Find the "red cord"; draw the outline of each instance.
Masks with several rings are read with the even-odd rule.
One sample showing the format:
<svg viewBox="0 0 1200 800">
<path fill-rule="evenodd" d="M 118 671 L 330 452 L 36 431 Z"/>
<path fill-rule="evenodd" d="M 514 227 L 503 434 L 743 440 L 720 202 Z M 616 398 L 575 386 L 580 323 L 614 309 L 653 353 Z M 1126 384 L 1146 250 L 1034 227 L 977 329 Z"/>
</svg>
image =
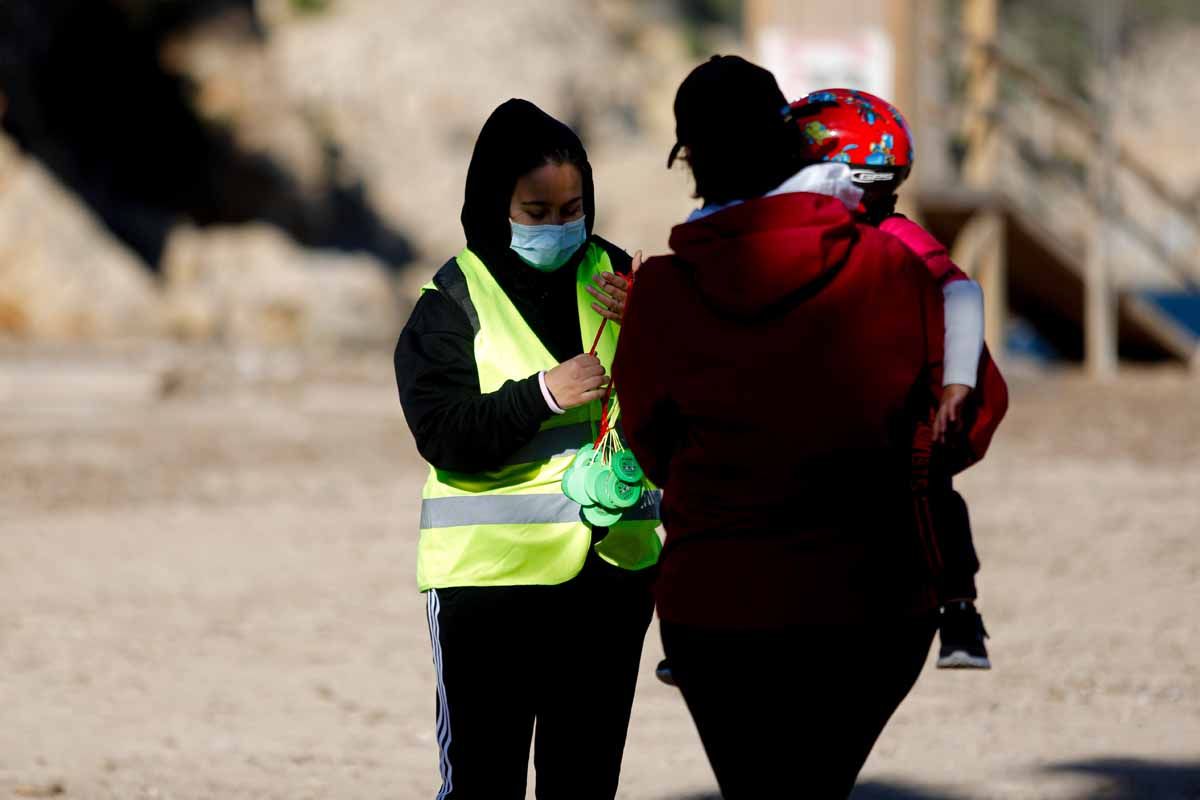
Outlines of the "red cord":
<svg viewBox="0 0 1200 800">
<path fill-rule="evenodd" d="M 602 411 L 600 432 L 593 445 L 594 448 L 599 448 L 601 442 L 609 431 L 609 407 L 614 385 L 611 379 L 602 402 Z M 595 338 L 589 351 L 589 355 L 595 355 L 601 337 L 609 318 L 603 317 Z M 626 303 L 628 303 L 628 294 L 632 289 L 635 274 L 631 273 L 625 277 L 627 284 L 627 298 Z"/>
<path fill-rule="evenodd" d="M 611 380 L 602 402 L 602 412 L 600 430 L 599 434 L 593 444 L 594 449 L 599 448 L 600 444 L 609 431 L 609 407 L 613 389 L 613 384 Z"/>
<path fill-rule="evenodd" d="M 588 354 L 591 355 L 595 355 L 599 342 L 608 320 L 607 318 L 603 318 Z"/>
</svg>

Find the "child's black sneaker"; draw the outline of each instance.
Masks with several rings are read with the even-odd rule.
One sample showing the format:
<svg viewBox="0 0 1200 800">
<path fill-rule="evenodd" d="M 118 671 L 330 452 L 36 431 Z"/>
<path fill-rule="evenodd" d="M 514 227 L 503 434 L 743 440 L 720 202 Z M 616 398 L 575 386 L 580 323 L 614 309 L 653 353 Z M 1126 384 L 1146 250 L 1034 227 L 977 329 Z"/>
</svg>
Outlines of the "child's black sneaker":
<svg viewBox="0 0 1200 800">
<path fill-rule="evenodd" d="M 656 677 L 665 684 L 673 687 L 677 686 L 669 661 L 664 658 L 658 664 L 655 671 Z"/>
<path fill-rule="evenodd" d="M 951 669 L 990 669 L 991 665 L 984 641 L 988 636 L 981 617 L 970 601 L 958 601 L 943 607 L 941 615 L 940 632 L 941 644 L 937 664 L 938 668 Z"/>
</svg>

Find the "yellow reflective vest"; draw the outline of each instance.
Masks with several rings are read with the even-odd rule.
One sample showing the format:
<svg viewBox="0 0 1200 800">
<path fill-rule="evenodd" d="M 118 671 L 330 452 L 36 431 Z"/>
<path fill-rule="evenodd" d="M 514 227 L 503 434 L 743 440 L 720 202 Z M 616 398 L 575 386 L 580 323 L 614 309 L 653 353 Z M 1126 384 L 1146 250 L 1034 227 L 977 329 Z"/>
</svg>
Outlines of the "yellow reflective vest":
<svg viewBox="0 0 1200 800">
<path fill-rule="evenodd" d="M 602 405 L 596 401 L 549 418 L 533 438 L 496 469 L 474 474 L 431 468 L 422 495 L 417 577 L 420 590 L 458 586 L 545 585 L 563 583 L 579 573 L 592 546 L 602 558 L 619 567 L 635 570 L 654 565 L 662 548 L 657 533 L 660 491 L 645 491 L 641 503 L 631 510 L 594 546 L 591 526 L 582 519 L 580 506 L 562 493 L 561 480 L 576 451 L 596 438 Z M 442 291 L 462 308 L 475 328 L 474 351 L 482 393 L 497 391 L 506 380 L 520 380 L 558 365 L 480 259 L 466 248 L 423 291 Z M 601 321 L 585 288 L 597 273 L 613 270 L 608 254 L 598 245 L 590 242 L 577 270 L 577 296 L 582 342 L 588 347 L 595 338 Z M 600 339 L 596 353 L 606 370 L 611 370 L 620 326 L 609 323 Z"/>
</svg>

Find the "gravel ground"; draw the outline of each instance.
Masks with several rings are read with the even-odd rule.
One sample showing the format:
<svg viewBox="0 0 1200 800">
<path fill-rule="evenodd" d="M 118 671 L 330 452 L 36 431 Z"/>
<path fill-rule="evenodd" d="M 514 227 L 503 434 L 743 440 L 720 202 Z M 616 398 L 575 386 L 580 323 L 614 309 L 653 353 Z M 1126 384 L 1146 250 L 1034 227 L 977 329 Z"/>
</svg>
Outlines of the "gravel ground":
<svg viewBox="0 0 1200 800">
<path fill-rule="evenodd" d="M 436 789 L 432 675 L 422 601 L 413 581 L 417 500 L 424 473 L 396 402 L 388 352 L 312 355 L 131 346 L 111 349 L 4 348 L 0 358 L 0 797 L 137 798 L 430 798 Z M 1013 374 L 1014 406 L 990 457 L 960 482 L 970 503 L 984 569 L 980 585 L 996 668 L 989 673 L 926 672 L 881 739 L 862 776 L 856 798 L 1200 798 L 1200 492 L 1200 379 L 1172 370 L 1130 370 L 1116 383 L 1098 386 L 1071 372 L 1042 374 L 1025 368 Z M 650 800 L 716 798 L 709 769 L 680 698 L 651 675 L 661 650 L 655 625 L 648 636 L 620 796 Z"/>
</svg>

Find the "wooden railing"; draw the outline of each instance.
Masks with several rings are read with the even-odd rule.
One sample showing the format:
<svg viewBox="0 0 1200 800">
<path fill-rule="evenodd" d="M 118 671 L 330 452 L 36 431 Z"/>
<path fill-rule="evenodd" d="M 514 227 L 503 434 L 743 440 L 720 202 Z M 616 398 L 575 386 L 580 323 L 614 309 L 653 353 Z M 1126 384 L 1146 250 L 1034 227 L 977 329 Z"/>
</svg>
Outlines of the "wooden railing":
<svg viewBox="0 0 1200 800">
<path fill-rule="evenodd" d="M 1002 79 L 1021 86 L 1040 102 L 1043 112 L 1057 117 L 1063 125 L 1071 126 L 1079 139 L 1090 143 L 1091 152 L 1078 154 L 1082 160 L 1101 150 L 1104 132 L 1087 105 L 1051 85 L 1035 70 L 1005 54 L 994 44 L 978 44 L 988 58 L 996 62 Z M 1200 209 L 1192 202 L 1180 196 L 1148 165 L 1125 145 L 1117 140 L 1114 147 L 1118 176 L 1134 178 L 1155 201 L 1193 231 L 1195 239 L 1200 240 Z M 1172 251 L 1164 244 L 1160 235 L 1148 229 L 1132 215 L 1125 213 L 1119 200 L 1113 207 L 1117 218 L 1113 222 L 1129 232 L 1186 288 L 1193 291 L 1200 291 L 1200 263 Z M 993 111 L 991 116 L 1010 140 L 1037 145 L 1019 122 L 1003 111 Z M 1089 198 L 1093 205 L 1099 206 L 1095 198 Z"/>
<path fill-rule="evenodd" d="M 1042 195 L 1021 190 L 1019 186 L 1045 188 L 1037 183 L 1042 177 L 1027 171 L 1019 179 L 999 169 L 1004 154 L 1011 156 L 1016 143 L 1036 152 L 1042 145 L 1027 129 L 1028 119 L 1015 119 L 1009 108 L 1033 104 L 1038 114 L 1053 120 L 1057 143 L 1075 142 L 1072 153 L 1051 153 L 1050 158 L 1068 159 L 1081 166 L 1078 185 L 1058 180 L 1054 191 L 1075 195 L 1070 199 L 1087 214 L 1084 222 L 1085 354 L 1092 373 L 1104 378 L 1116 370 L 1117 335 L 1116 324 L 1117 295 L 1111 261 L 1114 232 L 1125 232 L 1147 259 L 1186 290 L 1200 291 L 1200 266 L 1196 243 L 1200 243 L 1200 208 L 1177 194 L 1154 168 L 1117 140 L 1111 105 L 1116 86 L 1118 0 L 1099 0 L 1089 5 L 1089 14 L 1096 19 L 1097 63 L 1102 83 L 1093 102 L 1087 103 L 1054 86 L 1043 74 L 1005 52 L 1000 41 L 998 0 L 962 0 L 962 36 L 951 48 L 944 43 L 929 49 L 943 54 L 957 50 L 964 68 L 966 99 L 962 129 L 966 145 L 961 178 L 968 187 L 983 193 L 1002 194 L 1006 203 L 1030 211 Z M 1000 300 L 990 303 L 991 331 L 1002 331 L 1006 282 L 1004 214 L 988 203 L 968 226 L 956 256 L 974 260 L 973 265 L 988 295 L 1002 294 Z M 1185 254 L 1167 245 L 1163 235 L 1145 222 L 1156 217 L 1172 220 L 1192 245 Z M 1127 207 L 1118 188 L 1130 188 L 1154 207 L 1152 213 Z M 1010 158 L 1003 163 L 1016 165 L 1021 159 Z"/>
</svg>

